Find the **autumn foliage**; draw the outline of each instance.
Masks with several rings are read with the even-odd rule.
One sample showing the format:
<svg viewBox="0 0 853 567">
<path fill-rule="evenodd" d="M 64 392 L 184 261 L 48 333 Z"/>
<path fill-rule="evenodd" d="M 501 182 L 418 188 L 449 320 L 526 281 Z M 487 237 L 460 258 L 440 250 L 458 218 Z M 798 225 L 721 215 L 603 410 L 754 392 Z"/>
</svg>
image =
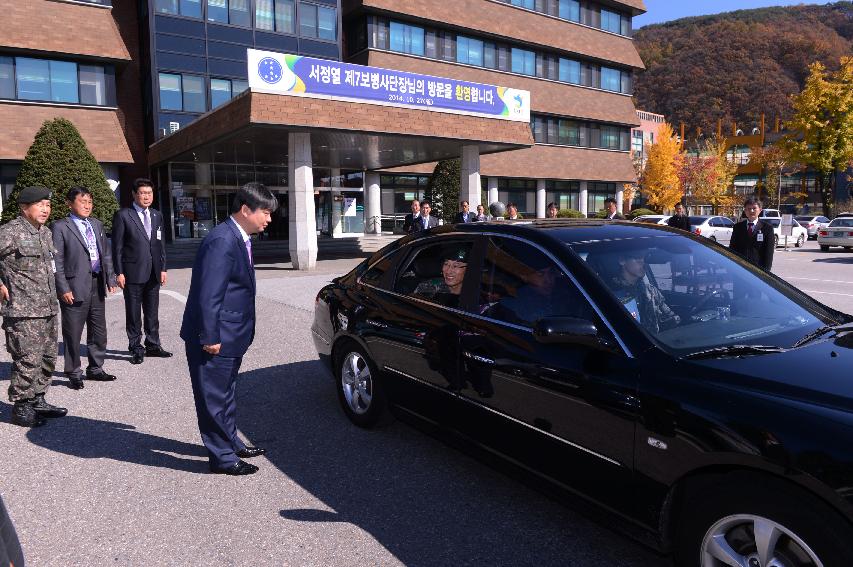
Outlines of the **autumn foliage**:
<svg viewBox="0 0 853 567">
<path fill-rule="evenodd" d="M 671 126 L 665 122 L 660 128 L 654 143 L 647 147 L 648 158 L 641 179 L 642 191 L 648 203 L 652 208 L 662 211 L 670 210 L 682 196 L 682 192 L 679 175 L 682 166 L 683 156 L 680 143 L 676 138 Z"/>
</svg>

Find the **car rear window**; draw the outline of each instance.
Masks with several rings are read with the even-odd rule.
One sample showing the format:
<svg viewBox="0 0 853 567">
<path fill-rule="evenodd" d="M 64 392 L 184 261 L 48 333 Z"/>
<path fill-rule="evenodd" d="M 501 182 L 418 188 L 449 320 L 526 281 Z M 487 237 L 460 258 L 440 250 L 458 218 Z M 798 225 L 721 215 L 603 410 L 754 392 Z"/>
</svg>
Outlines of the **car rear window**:
<svg viewBox="0 0 853 567">
<path fill-rule="evenodd" d="M 831 227 L 853 227 L 853 218 L 837 218 L 831 222 L 828 226 Z"/>
<path fill-rule="evenodd" d="M 707 217 L 695 216 L 690 216 L 689 219 L 691 225 L 700 225 L 704 223 L 707 219 Z"/>
<path fill-rule="evenodd" d="M 797 216 L 793 217 L 798 221 L 803 222 L 809 222 L 815 217 L 807 216 Z"/>
</svg>

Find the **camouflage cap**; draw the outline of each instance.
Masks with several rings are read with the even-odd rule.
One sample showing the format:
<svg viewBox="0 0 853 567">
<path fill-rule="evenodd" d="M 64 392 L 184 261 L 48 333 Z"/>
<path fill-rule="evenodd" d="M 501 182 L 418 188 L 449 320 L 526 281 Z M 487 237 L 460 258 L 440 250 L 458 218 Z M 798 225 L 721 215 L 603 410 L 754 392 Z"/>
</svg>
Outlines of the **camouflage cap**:
<svg viewBox="0 0 853 567">
<path fill-rule="evenodd" d="M 51 191 L 45 187 L 31 186 L 23 189 L 19 194 L 17 200 L 18 204 L 29 204 L 52 198 L 51 197 Z"/>
<path fill-rule="evenodd" d="M 458 262 L 467 264 L 469 252 L 468 247 L 464 246 L 459 246 L 457 247 L 452 247 L 445 251 L 443 256 L 443 260 L 450 260 Z"/>
</svg>

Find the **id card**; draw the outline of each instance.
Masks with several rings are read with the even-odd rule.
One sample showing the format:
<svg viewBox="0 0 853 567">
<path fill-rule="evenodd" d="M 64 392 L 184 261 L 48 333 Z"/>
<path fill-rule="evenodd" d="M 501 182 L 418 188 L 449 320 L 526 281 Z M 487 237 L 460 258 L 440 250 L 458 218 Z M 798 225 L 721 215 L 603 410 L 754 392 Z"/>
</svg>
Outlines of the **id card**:
<svg viewBox="0 0 853 567">
<path fill-rule="evenodd" d="M 54 273 L 54 275 L 57 271 L 55 261 L 54 259 L 51 259 L 51 263 L 52 273 Z"/>
<path fill-rule="evenodd" d="M 764 237 L 762 232 L 758 232 L 757 237 L 757 242 L 762 242 L 764 241 Z"/>
<path fill-rule="evenodd" d="M 156 239 L 158 240 L 162 240 L 162 229 L 160 228 L 158 228 L 156 232 Z"/>
</svg>

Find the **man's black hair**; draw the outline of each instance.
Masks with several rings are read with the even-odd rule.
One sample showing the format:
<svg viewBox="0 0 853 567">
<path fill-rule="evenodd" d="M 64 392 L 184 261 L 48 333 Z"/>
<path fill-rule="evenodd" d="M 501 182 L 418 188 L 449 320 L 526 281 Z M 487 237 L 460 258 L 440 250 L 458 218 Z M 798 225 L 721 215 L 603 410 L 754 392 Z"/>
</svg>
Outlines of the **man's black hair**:
<svg viewBox="0 0 853 567">
<path fill-rule="evenodd" d="M 760 209 L 764 208 L 760 200 L 756 198 L 752 197 L 745 199 L 743 206 L 745 208 L 751 205 L 757 205 L 759 209 Z"/>
<path fill-rule="evenodd" d="M 604 203 L 605 205 L 609 203 L 614 203 L 612 204 L 617 205 L 617 202 L 615 198 L 613 197 L 607 197 L 606 199 L 605 197 Z"/>
<path fill-rule="evenodd" d="M 278 207 L 278 201 L 274 194 L 262 183 L 255 182 L 251 182 L 242 186 L 235 195 L 232 206 L 232 213 L 239 212 L 244 204 L 253 212 L 259 209 L 265 209 L 274 212 Z"/>
<path fill-rule="evenodd" d="M 132 189 L 133 193 L 137 193 L 139 188 L 144 186 L 151 187 L 153 192 L 153 184 L 151 180 L 146 178 L 138 178 L 134 181 Z"/>
<path fill-rule="evenodd" d="M 419 202 L 421 206 L 428 205 L 431 207 L 431 203 L 429 200 L 425 199 Z"/>
<path fill-rule="evenodd" d="M 78 195 L 88 195 L 92 198 L 92 193 L 88 188 L 80 186 L 75 186 L 68 190 L 67 197 L 67 201 L 72 204 L 76 199 Z"/>
</svg>

